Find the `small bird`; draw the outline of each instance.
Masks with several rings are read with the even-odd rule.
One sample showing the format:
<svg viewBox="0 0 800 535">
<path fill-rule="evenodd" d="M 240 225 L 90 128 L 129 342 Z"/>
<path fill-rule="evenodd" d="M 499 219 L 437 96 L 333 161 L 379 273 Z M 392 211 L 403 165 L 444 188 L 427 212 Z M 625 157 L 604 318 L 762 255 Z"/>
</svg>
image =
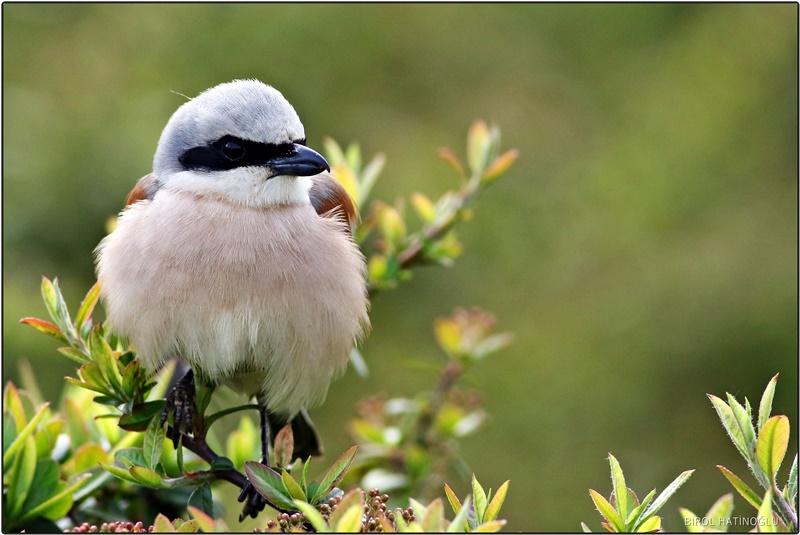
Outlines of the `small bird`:
<svg viewBox="0 0 800 535">
<path fill-rule="evenodd" d="M 194 374 L 212 384 L 226 385 L 257 400 L 262 430 L 262 463 L 267 464 L 270 429 L 291 422 L 296 435 L 295 454 L 319 454 L 319 442 L 304 409 L 322 402 L 332 379 L 344 369 L 354 344 L 364 337 L 369 328 L 365 259 L 351 236 L 357 210 L 343 187 L 331 176 L 327 160 L 306 145 L 305 129 L 293 107 L 278 90 L 257 80 L 236 80 L 210 88 L 178 108 L 163 130 L 155 154 L 152 173 L 140 179 L 129 196 L 114 231 L 102 240 L 96 250 L 96 268 L 110 328 L 130 341 L 143 365 L 153 371 L 177 356 L 191 368 L 174 390 L 165 410 L 174 410 L 175 443 L 181 432 L 190 432 Z M 239 501 L 247 500 L 242 515 L 255 517 L 265 502 L 251 487 L 245 486 Z"/>
</svg>

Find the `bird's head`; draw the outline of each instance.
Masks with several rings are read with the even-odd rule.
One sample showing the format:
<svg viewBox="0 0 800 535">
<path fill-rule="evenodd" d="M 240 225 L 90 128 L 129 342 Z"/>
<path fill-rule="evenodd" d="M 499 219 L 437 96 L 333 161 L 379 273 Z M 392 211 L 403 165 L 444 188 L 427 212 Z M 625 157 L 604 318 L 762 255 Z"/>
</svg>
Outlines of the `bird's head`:
<svg viewBox="0 0 800 535">
<path fill-rule="evenodd" d="M 279 91 L 257 80 L 237 80 L 210 88 L 182 105 L 172 116 L 161 135 L 155 155 L 153 168 L 159 187 L 217 198 L 236 204 L 262 206 L 308 202 L 308 192 L 312 183 L 306 178 L 330 169 L 329 165 L 321 155 L 305 146 L 304 128 L 295 110 Z"/>
</svg>

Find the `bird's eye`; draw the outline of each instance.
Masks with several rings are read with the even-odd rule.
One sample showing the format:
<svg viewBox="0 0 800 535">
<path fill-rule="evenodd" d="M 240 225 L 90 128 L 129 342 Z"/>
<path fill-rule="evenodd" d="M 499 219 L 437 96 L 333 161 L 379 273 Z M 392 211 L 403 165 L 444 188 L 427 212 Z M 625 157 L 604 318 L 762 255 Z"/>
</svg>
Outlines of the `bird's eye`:
<svg viewBox="0 0 800 535">
<path fill-rule="evenodd" d="M 222 153 L 230 160 L 237 160 L 241 158 L 245 155 L 246 151 L 244 147 L 239 143 L 235 141 L 227 141 L 222 148 Z"/>
</svg>

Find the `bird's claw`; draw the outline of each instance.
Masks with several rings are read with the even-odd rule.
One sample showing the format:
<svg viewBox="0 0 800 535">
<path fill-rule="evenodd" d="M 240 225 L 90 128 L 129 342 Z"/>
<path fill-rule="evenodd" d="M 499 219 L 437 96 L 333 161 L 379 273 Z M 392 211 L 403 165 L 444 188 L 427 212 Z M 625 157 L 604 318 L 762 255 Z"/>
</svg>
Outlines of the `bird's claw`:
<svg viewBox="0 0 800 535">
<path fill-rule="evenodd" d="M 238 497 L 238 502 L 244 502 L 244 505 L 239 517 L 240 522 L 249 516 L 253 518 L 257 517 L 258 513 L 264 509 L 266 505 L 266 500 L 255 488 L 248 480 L 242 489 Z"/>
<path fill-rule="evenodd" d="M 193 421 L 195 389 L 193 376 L 193 372 L 190 369 L 185 376 L 178 381 L 166 397 L 164 408 L 161 415 L 161 421 L 162 425 L 167 422 L 170 413 L 174 413 L 173 418 L 173 422 L 172 433 L 170 437 L 175 445 L 177 446 L 181 436 L 191 434 Z"/>
</svg>

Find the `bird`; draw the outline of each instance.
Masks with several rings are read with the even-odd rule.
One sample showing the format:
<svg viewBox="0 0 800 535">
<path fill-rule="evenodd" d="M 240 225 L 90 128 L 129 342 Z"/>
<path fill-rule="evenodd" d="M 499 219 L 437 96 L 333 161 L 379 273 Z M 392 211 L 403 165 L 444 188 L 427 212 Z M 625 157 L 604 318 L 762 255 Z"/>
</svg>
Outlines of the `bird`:
<svg viewBox="0 0 800 535">
<path fill-rule="evenodd" d="M 181 105 L 166 124 L 155 150 L 152 172 L 139 180 L 127 199 L 114 230 L 101 240 L 95 251 L 95 264 L 109 328 L 130 342 L 145 369 L 156 370 L 175 357 L 190 368 L 168 396 L 162 423 L 170 410 L 174 411 L 173 441 L 190 431 L 195 376 L 212 385 L 225 385 L 256 400 L 261 424 L 261 463 L 269 465 L 268 449 L 273 430 L 290 422 L 296 433 L 295 454 L 318 454 L 321 446 L 305 409 L 321 404 L 333 379 L 345 369 L 353 346 L 363 340 L 370 328 L 365 259 L 352 236 L 358 210 L 342 185 L 330 173 L 330 166 L 323 156 L 306 145 L 305 129 L 295 109 L 276 88 L 254 79 L 238 79 L 209 88 Z M 246 502 L 241 517 L 256 516 L 265 503 L 247 482 L 238 499 Z"/>
</svg>

